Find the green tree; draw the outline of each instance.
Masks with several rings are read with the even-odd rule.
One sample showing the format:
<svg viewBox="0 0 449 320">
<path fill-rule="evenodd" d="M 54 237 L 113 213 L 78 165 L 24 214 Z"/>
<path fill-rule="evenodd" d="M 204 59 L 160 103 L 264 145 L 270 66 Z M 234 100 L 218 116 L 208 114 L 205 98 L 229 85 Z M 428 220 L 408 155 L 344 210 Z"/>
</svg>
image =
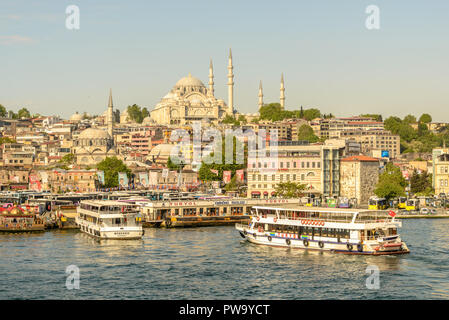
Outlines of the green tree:
<svg viewBox="0 0 449 320">
<path fill-rule="evenodd" d="M 366 117 L 374 119 L 375 121 L 382 122 L 383 120 L 383 118 L 381 114 L 362 114 L 359 116 L 364 117 Z"/>
<path fill-rule="evenodd" d="M 68 154 L 63 156 L 60 161 L 62 163 L 68 165 L 74 164 L 76 160 L 76 156 L 72 153 L 70 153 Z"/>
<path fill-rule="evenodd" d="M 321 116 L 321 111 L 315 108 L 311 108 L 309 109 L 304 110 L 304 118 L 305 120 L 310 121 L 316 118 L 320 118 Z"/>
<path fill-rule="evenodd" d="M 432 118 L 429 114 L 425 113 L 424 114 L 423 113 L 419 119 L 419 122 L 424 123 L 428 123 L 432 122 Z"/>
<path fill-rule="evenodd" d="M 221 163 L 212 163 L 208 164 L 203 161 L 200 168 L 199 172 L 198 172 L 200 180 L 209 181 L 215 181 L 220 180 L 223 175 L 223 171 L 231 171 L 231 179 L 235 174 L 236 170 L 244 169 L 247 165 L 247 155 L 248 151 L 246 145 L 242 145 L 242 143 L 234 137 L 233 140 L 233 159 L 232 163 L 226 164 L 226 142 L 224 138 L 222 140 L 222 144 Z M 243 164 L 237 164 L 237 150 L 241 151 L 243 147 Z M 211 159 L 214 159 L 215 154 L 213 151 L 210 155 Z M 213 170 L 218 170 L 218 176 L 210 171 Z"/>
<path fill-rule="evenodd" d="M 4 144 L 5 143 L 14 143 L 17 141 L 8 137 L 0 137 L 0 145 Z"/>
<path fill-rule="evenodd" d="M 290 182 L 285 182 L 277 184 L 275 188 L 276 195 L 279 197 L 284 198 L 298 198 L 302 196 L 303 196 L 303 192 L 306 188 L 306 184 L 297 183 L 288 181 Z"/>
<path fill-rule="evenodd" d="M 167 165 L 168 169 L 172 170 L 176 170 L 176 172 L 180 168 L 178 164 L 176 164 L 172 161 L 170 155 L 167 161 Z"/>
<path fill-rule="evenodd" d="M 142 109 L 141 108 L 141 107 L 135 104 L 131 105 L 133 106 L 128 106 L 127 109 L 128 114 L 131 120 L 135 121 L 135 122 L 141 124 L 146 114 L 146 116 L 148 115 L 148 111 L 146 108 Z"/>
<path fill-rule="evenodd" d="M 7 116 L 7 112 L 6 108 L 2 105 L 0 103 L 0 117 L 5 117 Z"/>
<path fill-rule="evenodd" d="M 320 139 L 314 134 L 312 127 L 306 124 L 302 124 L 298 129 L 298 140 L 308 141 L 312 143 L 316 142 Z"/>
<path fill-rule="evenodd" d="M 108 157 L 104 159 L 104 160 L 97 164 L 97 169 L 103 171 L 104 171 L 105 182 L 104 187 L 110 188 L 118 186 L 118 173 L 121 172 L 127 173 L 128 179 L 131 177 L 131 171 L 121 160 L 116 157 Z"/>
<path fill-rule="evenodd" d="M 410 189 L 411 193 L 416 194 L 428 195 L 432 193 L 433 192 L 432 185 L 432 178 L 430 174 L 426 171 L 420 173 L 415 169 L 410 178 Z"/>
<path fill-rule="evenodd" d="M 25 108 L 21 108 L 18 112 L 17 115 L 19 119 L 24 118 L 30 118 L 31 116 L 29 111 Z"/>
<path fill-rule="evenodd" d="M 406 116 L 405 116 L 403 120 L 401 121 L 404 123 L 409 124 L 413 124 L 417 123 L 417 120 L 415 116 L 410 114 Z"/>
<path fill-rule="evenodd" d="M 385 198 L 388 200 L 395 197 L 404 196 L 405 194 L 405 189 L 407 182 L 403 176 L 400 168 L 396 166 L 389 162 L 386 166 L 384 171 L 379 177 L 379 181 L 375 188 L 374 192 L 378 197 Z"/>
</svg>

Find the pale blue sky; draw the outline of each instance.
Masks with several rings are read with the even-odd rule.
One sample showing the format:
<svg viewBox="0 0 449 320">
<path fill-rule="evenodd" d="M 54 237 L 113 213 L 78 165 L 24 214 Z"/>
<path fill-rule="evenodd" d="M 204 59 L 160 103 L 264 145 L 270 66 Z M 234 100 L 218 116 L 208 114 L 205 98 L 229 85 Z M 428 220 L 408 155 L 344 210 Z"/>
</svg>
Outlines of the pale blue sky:
<svg viewBox="0 0 449 320">
<path fill-rule="evenodd" d="M 96 0 L 85 1 L 43 0 L 0 0 L 0 104 L 14 110 L 24 106 L 35 112 L 68 116 L 76 111 L 98 114 L 106 110 L 109 88 L 113 89 L 114 105 L 121 110 L 134 103 L 151 108 L 174 86 L 177 80 L 190 72 L 207 84 L 209 58 L 213 58 L 216 96 L 227 101 L 226 70 L 229 47 L 233 50 L 235 81 L 235 105 L 240 112 L 256 112 L 259 80 L 263 82 L 265 102 L 278 102 L 280 74 L 285 73 L 286 108 L 319 107 L 323 112 L 343 116 L 364 113 L 381 113 L 385 116 L 431 113 L 436 121 L 449 121 L 449 89 L 449 1 L 361 0 L 272 1 L 234 0 L 221 1 L 207 0 L 138 1 Z M 70 31 L 65 28 L 65 7 L 71 4 L 79 5 L 81 18 L 80 30 Z M 370 3 L 380 7 L 380 30 L 365 29 L 366 8 Z"/>
</svg>

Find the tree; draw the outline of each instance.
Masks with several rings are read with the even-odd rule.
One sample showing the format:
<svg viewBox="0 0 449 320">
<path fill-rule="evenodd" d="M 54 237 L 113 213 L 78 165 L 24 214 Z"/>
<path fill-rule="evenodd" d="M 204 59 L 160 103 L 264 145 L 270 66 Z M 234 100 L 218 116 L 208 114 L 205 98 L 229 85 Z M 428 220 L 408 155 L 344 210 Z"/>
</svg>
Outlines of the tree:
<svg viewBox="0 0 449 320">
<path fill-rule="evenodd" d="M 76 156 L 73 153 L 69 153 L 61 158 L 60 162 L 64 164 L 69 165 L 74 164 L 76 160 Z"/>
<path fill-rule="evenodd" d="M 302 196 L 303 192 L 306 188 L 306 184 L 297 183 L 293 182 L 283 182 L 285 183 L 280 183 L 276 185 L 275 190 L 277 196 L 283 198 L 298 198 Z"/>
<path fill-rule="evenodd" d="M 304 110 L 304 118 L 305 120 L 310 121 L 316 118 L 320 118 L 321 116 L 321 111 L 315 108 L 311 108 L 309 109 Z"/>
<path fill-rule="evenodd" d="M 222 144 L 221 163 L 212 163 L 208 164 L 203 161 L 200 168 L 199 172 L 198 172 L 200 180 L 209 181 L 215 181 L 220 180 L 223 175 L 223 171 L 231 171 L 231 180 L 237 170 L 243 169 L 247 167 L 247 160 L 248 154 L 247 145 L 242 146 L 242 142 L 233 137 L 233 159 L 232 163 L 226 164 L 226 141 L 224 137 L 222 139 Z M 237 164 L 237 150 L 241 150 L 243 146 L 243 164 Z M 215 154 L 213 151 L 210 155 L 211 159 L 213 159 Z M 218 175 L 217 175 L 210 170 L 218 170 Z"/>
<path fill-rule="evenodd" d="M 0 103 L 0 117 L 5 117 L 7 116 L 7 112 L 6 108 L 2 105 Z"/>
<path fill-rule="evenodd" d="M 97 169 L 103 171 L 104 171 L 105 184 L 103 185 L 108 188 L 119 186 L 118 185 L 118 173 L 121 172 L 127 173 L 128 179 L 131 177 L 131 171 L 121 160 L 116 157 L 108 157 L 104 159 L 104 160 L 97 164 Z"/>
<path fill-rule="evenodd" d="M 19 119 L 24 118 L 29 118 L 31 117 L 30 112 L 25 108 L 23 108 L 18 111 L 17 116 Z"/>
<path fill-rule="evenodd" d="M 0 145 L 4 144 L 5 143 L 14 143 L 17 141 L 8 137 L 0 137 Z"/>
<path fill-rule="evenodd" d="M 365 117 L 374 119 L 375 121 L 382 122 L 383 120 L 383 118 L 381 114 L 361 114 L 360 117 Z"/>
<path fill-rule="evenodd" d="M 410 178 L 410 189 L 411 193 L 416 194 L 429 195 L 433 192 L 432 185 L 432 179 L 430 174 L 426 171 L 420 173 L 415 169 L 413 173 Z"/>
<path fill-rule="evenodd" d="M 405 187 L 407 183 L 401 172 L 400 168 L 396 166 L 389 162 L 386 166 L 384 172 L 380 175 L 378 184 L 376 186 L 374 192 L 378 197 L 385 198 L 388 200 L 395 197 L 404 196 L 405 194 Z"/>
<path fill-rule="evenodd" d="M 131 105 L 133 106 L 128 106 L 127 109 L 128 114 L 131 120 L 135 121 L 137 123 L 142 123 L 144 118 L 147 116 L 148 116 L 148 110 L 145 108 L 141 109 L 141 107 L 135 104 Z"/>
<path fill-rule="evenodd" d="M 424 115 L 423 113 L 419 119 L 419 122 L 424 123 L 428 123 L 432 122 L 432 117 L 428 114 L 424 113 Z"/>
<path fill-rule="evenodd" d="M 405 116 L 402 122 L 408 124 L 413 124 L 417 123 L 417 120 L 415 116 L 410 114 L 406 116 Z"/>
<path fill-rule="evenodd" d="M 167 165 L 168 169 L 177 171 L 178 169 L 179 171 L 180 166 L 177 164 L 176 164 L 172 161 L 170 155 L 167 161 Z"/>
<path fill-rule="evenodd" d="M 304 124 L 300 126 L 298 130 L 298 140 L 308 141 L 312 143 L 317 142 L 319 139 L 315 134 L 311 126 L 307 125 L 308 124 Z"/>
</svg>

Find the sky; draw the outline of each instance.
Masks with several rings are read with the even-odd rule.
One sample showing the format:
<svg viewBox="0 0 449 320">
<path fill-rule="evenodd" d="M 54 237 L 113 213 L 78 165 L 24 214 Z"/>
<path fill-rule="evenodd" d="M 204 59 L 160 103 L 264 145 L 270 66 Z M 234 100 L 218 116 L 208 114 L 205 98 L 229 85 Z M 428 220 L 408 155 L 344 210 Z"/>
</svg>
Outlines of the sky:
<svg viewBox="0 0 449 320">
<path fill-rule="evenodd" d="M 234 68 L 234 106 L 241 113 L 257 113 L 259 81 L 263 83 L 264 103 L 279 102 L 280 76 L 284 73 L 287 110 L 318 107 L 322 112 L 342 116 L 376 113 L 386 116 L 430 113 L 435 121 L 449 121 L 449 58 L 449 0 L 422 1 L 408 0 L 314 0 L 275 1 L 251 0 L 173 0 L 169 1 L 111 0 L 0 0 L 0 104 L 14 111 L 26 106 L 32 113 L 68 117 L 76 111 L 99 115 L 107 108 L 109 88 L 113 91 L 114 106 L 122 111 L 129 105 L 136 104 L 151 110 L 179 79 L 190 73 L 207 84 L 210 58 L 214 66 L 215 97 L 227 101 L 227 68 L 229 48 L 232 48 Z M 74 4 L 80 9 L 80 30 L 66 29 L 66 8 Z M 365 12 L 369 4 L 379 7 L 380 29 L 369 30 L 364 23 L 371 14 Z"/>
</svg>

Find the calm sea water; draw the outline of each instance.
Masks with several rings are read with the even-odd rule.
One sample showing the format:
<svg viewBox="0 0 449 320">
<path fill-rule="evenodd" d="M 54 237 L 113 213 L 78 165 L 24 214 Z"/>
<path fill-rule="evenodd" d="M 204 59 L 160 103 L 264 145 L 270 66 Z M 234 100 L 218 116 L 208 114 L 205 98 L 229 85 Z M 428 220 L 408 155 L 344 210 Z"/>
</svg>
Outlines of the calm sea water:
<svg viewBox="0 0 449 320">
<path fill-rule="evenodd" d="M 411 254 L 400 256 L 353 256 L 258 246 L 244 241 L 233 227 L 217 227 L 182 229 L 147 229 L 143 240 L 133 241 L 97 241 L 77 231 L 56 231 L 30 235 L 0 235 L 0 299 L 449 299 L 449 220 L 443 219 L 403 220 L 402 237 L 411 249 Z M 80 290 L 70 290 L 66 288 L 66 269 L 67 265 L 78 265 L 80 272 Z M 380 290 L 366 289 L 366 267 L 375 264 L 380 270 Z"/>
</svg>

